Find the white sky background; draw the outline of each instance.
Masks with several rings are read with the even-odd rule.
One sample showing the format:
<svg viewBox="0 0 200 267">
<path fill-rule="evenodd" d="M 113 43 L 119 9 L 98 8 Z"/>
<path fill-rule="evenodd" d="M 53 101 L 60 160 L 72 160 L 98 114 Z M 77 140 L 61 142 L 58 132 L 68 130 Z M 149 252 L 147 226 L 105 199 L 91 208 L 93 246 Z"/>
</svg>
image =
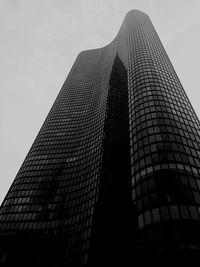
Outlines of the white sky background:
<svg viewBox="0 0 200 267">
<path fill-rule="evenodd" d="M 132 9 L 138 9 L 147 13 L 150 17 L 163 44 L 198 116 L 200 117 L 200 109 L 199 102 L 200 94 L 199 81 L 200 71 L 199 67 L 200 57 L 200 0 L 194 0 L 0 0 L 0 202 L 2 201 L 33 142 L 78 54 L 80 51 L 104 46 L 113 40 L 118 31 L 126 13 Z"/>
</svg>

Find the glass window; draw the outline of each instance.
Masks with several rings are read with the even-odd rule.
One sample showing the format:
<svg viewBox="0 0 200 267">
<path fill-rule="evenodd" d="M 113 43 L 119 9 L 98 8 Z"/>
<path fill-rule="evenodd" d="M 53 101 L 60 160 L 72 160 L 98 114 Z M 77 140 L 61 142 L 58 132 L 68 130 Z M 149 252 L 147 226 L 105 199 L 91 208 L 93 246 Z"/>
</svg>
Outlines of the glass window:
<svg viewBox="0 0 200 267">
<path fill-rule="evenodd" d="M 189 208 L 192 219 L 199 220 L 199 215 L 196 207 L 192 206 L 189 206 Z"/>
<path fill-rule="evenodd" d="M 145 225 L 147 225 L 151 224 L 151 215 L 150 211 L 146 211 L 144 214 L 145 221 Z"/>
<path fill-rule="evenodd" d="M 158 208 L 156 208 L 152 210 L 152 216 L 153 222 L 161 221 L 160 220 L 160 213 Z"/>
<path fill-rule="evenodd" d="M 139 229 L 143 227 L 144 225 L 143 214 L 141 214 L 138 218 L 138 225 Z"/>
<path fill-rule="evenodd" d="M 149 179 L 148 181 L 150 191 L 151 190 L 155 189 L 155 179 L 153 178 L 154 179 Z"/>
<path fill-rule="evenodd" d="M 170 206 L 169 209 L 170 207 L 170 211 L 172 219 L 176 219 L 180 218 L 179 211 L 177 206 Z"/>
<path fill-rule="evenodd" d="M 200 180 L 198 179 L 196 179 L 197 184 L 199 189 L 200 189 Z"/>
<path fill-rule="evenodd" d="M 200 193 L 196 191 L 193 191 L 193 194 L 197 203 L 200 204 Z"/>
<path fill-rule="evenodd" d="M 161 207 L 161 219 L 164 220 L 168 220 L 170 217 L 168 207 Z"/>
<path fill-rule="evenodd" d="M 190 217 L 189 213 L 188 208 L 187 206 L 180 206 L 180 211 L 181 217 L 185 219 L 189 219 Z"/>
</svg>

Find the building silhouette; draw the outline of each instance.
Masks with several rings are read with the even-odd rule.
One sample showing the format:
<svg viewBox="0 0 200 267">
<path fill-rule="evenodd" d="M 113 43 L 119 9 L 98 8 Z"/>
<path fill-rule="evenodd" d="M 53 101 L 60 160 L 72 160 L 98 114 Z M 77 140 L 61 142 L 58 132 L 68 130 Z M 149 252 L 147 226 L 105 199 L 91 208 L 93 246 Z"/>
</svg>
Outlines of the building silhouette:
<svg viewBox="0 0 200 267">
<path fill-rule="evenodd" d="M 115 39 L 104 48 L 80 52 L 67 78 L 3 202 L 0 211 L 0 257 L 2 266 L 17 264 L 28 266 L 65 266 L 90 264 L 95 267 L 97 263 L 126 263 L 147 255 L 183 255 L 199 252 L 200 242 L 200 123 L 148 16 L 136 9 L 127 14 Z"/>
</svg>

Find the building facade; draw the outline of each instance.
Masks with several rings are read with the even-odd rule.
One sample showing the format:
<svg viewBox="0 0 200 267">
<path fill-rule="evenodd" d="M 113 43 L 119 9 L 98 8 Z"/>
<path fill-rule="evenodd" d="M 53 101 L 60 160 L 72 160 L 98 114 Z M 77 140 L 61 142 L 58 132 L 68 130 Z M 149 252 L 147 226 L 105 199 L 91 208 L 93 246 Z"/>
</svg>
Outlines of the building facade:
<svg viewBox="0 0 200 267">
<path fill-rule="evenodd" d="M 200 250 L 200 123 L 148 16 L 136 9 L 127 14 L 115 39 L 104 48 L 80 52 L 67 78 L 3 202 L 0 211 L 0 257 L 2 265 L 18 263 L 30 266 L 63 266 L 128 262 L 142 255 L 193 253 Z"/>
</svg>

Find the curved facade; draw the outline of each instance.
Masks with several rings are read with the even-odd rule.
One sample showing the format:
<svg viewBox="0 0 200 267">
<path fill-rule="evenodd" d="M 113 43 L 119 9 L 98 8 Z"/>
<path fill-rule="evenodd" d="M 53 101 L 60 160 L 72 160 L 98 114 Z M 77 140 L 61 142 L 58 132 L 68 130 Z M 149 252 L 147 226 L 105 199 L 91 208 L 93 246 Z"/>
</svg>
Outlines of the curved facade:
<svg viewBox="0 0 200 267">
<path fill-rule="evenodd" d="M 199 250 L 200 236 L 199 212 L 200 196 L 199 188 L 200 183 L 199 170 L 200 165 L 199 152 L 200 148 L 199 141 L 199 121 L 174 70 L 162 45 L 148 17 L 143 15 L 138 14 L 130 17 L 131 22 L 129 25 L 130 31 L 135 34 L 129 35 L 129 55 L 128 59 L 129 99 L 130 135 L 131 161 L 132 199 L 137 208 L 139 236 L 139 247 L 155 251 Z"/>
<path fill-rule="evenodd" d="M 197 117 L 148 16 L 142 12 L 134 10 L 127 14 L 115 39 L 104 48 L 81 52 L 78 56 L 58 96 L 1 206 L 0 215 L 1 264 L 16 262 L 32 265 L 47 263 L 51 266 L 78 265 L 101 263 L 128 262 L 139 254 L 185 252 L 200 251 L 200 125 Z"/>
</svg>

